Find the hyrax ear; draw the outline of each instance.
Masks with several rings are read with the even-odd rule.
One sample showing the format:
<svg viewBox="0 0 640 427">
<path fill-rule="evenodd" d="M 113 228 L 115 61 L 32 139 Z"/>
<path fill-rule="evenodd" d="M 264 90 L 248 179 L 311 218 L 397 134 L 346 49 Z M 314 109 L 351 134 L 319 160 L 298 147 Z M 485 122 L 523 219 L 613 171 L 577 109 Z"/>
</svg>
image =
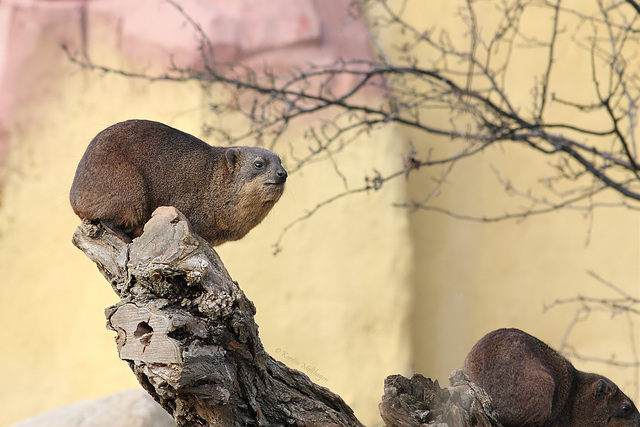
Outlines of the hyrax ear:
<svg viewBox="0 0 640 427">
<path fill-rule="evenodd" d="M 594 393 L 596 398 L 603 398 L 609 396 L 615 392 L 615 387 L 608 381 L 602 378 L 600 378 L 595 382 L 594 386 Z"/>
<path fill-rule="evenodd" d="M 228 167 L 230 171 L 232 171 L 236 168 L 240 161 L 241 156 L 240 149 L 236 147 L 231 147 L 226 150 L 225 155 L 227 162 Z"/>
</svg>

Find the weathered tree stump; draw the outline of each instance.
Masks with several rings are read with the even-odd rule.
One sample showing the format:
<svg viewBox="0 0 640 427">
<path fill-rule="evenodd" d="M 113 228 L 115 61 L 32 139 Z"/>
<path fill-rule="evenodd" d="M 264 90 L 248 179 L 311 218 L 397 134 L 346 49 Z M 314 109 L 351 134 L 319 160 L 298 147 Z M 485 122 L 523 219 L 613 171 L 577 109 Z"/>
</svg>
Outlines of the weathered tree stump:
<svg viewBox="0 0 640 427">
<path fill-rule="evenodd" d="M 73 236 L 73 243 L 94 261 L 120 298 L 119 302 L 105 310 L 108 328 L 117 333 L 116 341 L 120 358 L 126 361 L 146 391 L 175 419 L 178 426 L 363 426 L 339 396 L 324 387 L 315 384 L 303 373 L 289 368 L 266 353 L 258 336 L 258 326 L 254 323 L 255 307 L 231 278 L 217 254 L 208 243 L 192 232 L 186 218 L 173 207 L 161 207 L 156 210 L 141 236 L 133 241 L 120 231 L 83 221 Z M 384 397 L 378 408 L 387 426 L 500 427 L 492 413 L 489 397 L 460 371 L 451 376 L 452 386 L 442 390 L 437 383 L 420 375 L 408 379 L 398 375 L 389 376 L 384 382 Z"/>
<path fill-rule="evenodd" d="M 472 426 L 489 427 L 501 427 L 492 408 L 490 399 L 486 392 L 471 382 L 464 372 L 460 370 L 455 370 L 450 377 L 451 384 L 449 388 L 442 389 L 437 382 L 418 374 L 409 379 L 399 375 L 393 375 L 386 378 L 384 385 L 384 395 L 379 406 L 381 415 L 387 426 L 392 427 L 419 427 L 423 426 L 446 427 L 468 427 Z"/>
<path fill-rule="evenodd" d="M 254 323 L 255 307 L 231 278 L 217 254 L 208 243 L 192 232 L 186 218 L 173 207 L 160 207 L 144 228 L 144 234 L 132 242 L 126 235 L 99 224 L 83 223 L 74 234 L 73 243 L 93 260 L 121 299 L 117 304 L 106 309 L 107 326 L 118 334 L 116 340 L 120 358 L 127 362 L 141 384 L 161 406 L 173 416 L 179 426 L 248 426 L 307 425 L 361 426 L 353 412 L 340 397 L 324 387 L 314 384 L 305 374 L 289 368 L 266 353 L 258 336 L 258 326 Z"/>
</svg>

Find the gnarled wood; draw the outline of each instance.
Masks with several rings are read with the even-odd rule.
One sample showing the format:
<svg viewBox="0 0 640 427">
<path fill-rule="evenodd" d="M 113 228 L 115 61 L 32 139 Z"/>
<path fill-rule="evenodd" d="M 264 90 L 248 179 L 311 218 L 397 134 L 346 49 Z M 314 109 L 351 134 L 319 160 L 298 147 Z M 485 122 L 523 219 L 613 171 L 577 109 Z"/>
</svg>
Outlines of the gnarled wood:
<svg viewBox="0 0 640 427">
<path fill-rule="evenodd" d="M 258 336 L 258 328 L 254 321 L 255 307 L 231 278 L 217 254 L 208 243 L 192 232 L 186 218 L 173 207 L 161 207 L 156 210 L 139 238 L 132 241 L 124 234 L 103 225 L 83 222 L 74 234 L 73 243 L 95 262 L 122 300 L 105 310 L 109 328 L 117 333 L 116 341 L 120 358 L 126 361 L 142 385 L 174 418 L 179 426 L 270 426 L 287 425 L 310 426 L 363 426 L 341 398 L 326 388 L 315 384 L 303 373 L 289 368 L 266 353 Z M 396 375 L 389 376 L 384 382 L 384 397 L 378 408 L 387 426 L 498 427 L 488 396 L 460 371 L 454 371 L 451 387 L 443 389 L 435 382 L 418 374 L 409 379 Z"/>
<path fill-rule="evenodd" d="M 471 382 L 463 371 L 455 370 L 450 377 L 451 384 L 449 388 L 442 389 L 437 382 L 418 374 L 409 379 L 399 375 L 393 375 L 386 378 L 384 386 L 384 395 L 379 406 L 381 415 L 387 426 L 392 427 L 419 427 L 423 426 L 452 427 L 469 427 L 473 426 L 488 427 L 501 427 L 492 408 L 490 399 L 486 392 Z"/>
<path fill-rule="evenodd" d="M 255 307 L 231 278 L 217 254 L 203 239 L 193 233 L 185 217 L 174 208 L 161 206 L 145 226 L 143 235 L 131 242 L 126 236 L 103 226 L 84 223 L 75 231 L 73 243 L 92 259 L 120 297 L 121 301 L 106 310 L 108 327 L 117 332 L 117 345 L 120 357 L 127 362 L 144 388 L 173 416 L 179 426 L 240 426 L 313 425 L 362 426 L 341 398 L 327 389 L 313 383 L 305 374 L 289 368 L 266 353 L 258 336 L 258 328 L 254 321 Z"/>
</svg>

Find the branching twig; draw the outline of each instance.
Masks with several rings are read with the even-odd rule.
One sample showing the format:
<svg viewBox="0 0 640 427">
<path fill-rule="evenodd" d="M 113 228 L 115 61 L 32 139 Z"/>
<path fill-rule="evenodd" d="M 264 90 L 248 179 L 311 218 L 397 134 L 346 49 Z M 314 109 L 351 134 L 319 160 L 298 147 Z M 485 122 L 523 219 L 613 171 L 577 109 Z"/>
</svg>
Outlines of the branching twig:
<svg viewBox="0 0 640 427">
<path fill-rule="evenodd" d="M 307 148 L 286 140 L 291 157 L 297 163 L 288 168 L 293 174 L 314 162 L 327 161 L 343 183 L 343 189 L 310 209 L 285 227 L 274 246 L 278 252 L 284 234 L 294 225 L 311 217 L 315 212 L 349 195 L 361 193 L 407 172 L 399 158 L 396 170 L 354 189 L 338 166 L 340 153 L 348 149 L 355 140 L 390 125 L 411 129 L 439 141 L 452 140 L 457 148 L 439 162 L 419 161 L 422 172 L 409 178 L 439 181 L 437 192 L 445 190 L 438 168 L 429 173 L 429 167 L 447 165 L 449 171 L 460 158 L 477 154 L 496 144 L 524 145 L 558 162 L 559 176 L 538 178 L 549 193 L 528 188 L 510 193 L 526 200 L 521 210 L 490 217 L 473 213 L 461 213 L 432 203 L 433 189 L 425 190 L 420 202 L 400 203 L 396 206 L 437 211 L 462 219 L 487 222 L 525 217 L 567 208 L 590 209 L 611 204 L 595 200 L 593 196 L 610 191 L 619 196 L 618 206 L 636 208 L 640 197 L 640 178 L 637 156 L 637 104 L 640 97 L 640 58 L 636 46 L 640 44 L 640 16 L 636 1 L 594 0 L 594 7 L 577 10 L 560 1 L 535 0 L 501 4 L 501 17 L 494 26 L 479 21 L 479 2 L 467 1 L 458 15 L 466 27 L 466 43 L 456 44 L 446 28 L 419 28 L 406 17 L 407 1 L 395 7 L 386 0 L 363 0 L 359 3 L 372 15 L 370 33 L 374 45 L 380 47 L 380 61 L 338 60 L 328 64 L 313 64 L 276 75 L 267 70 L 257 71 L 243 64 L 212 63 L 215 46 L 200 26 L 173 1 L 168 0 L 193 28 L 200 41 L 204 68 L 199 70 L 173 68 L 157 75 L 110 67 L 66 50 L 69 59 L 83 69 L 150 81 L 201 82 L 217 93 L 225 93 L 229 99 L 217 103 L 211 111 L 219 124 L 206 126 L 232 145 L 248 140 L 276 149 L 297 120 L 314 117 L 306 132 Z M 544 48 L 546 53 L 542 77 L 531 75 L 533 97 L 523 102 L 517 88 L 509 84 L 515 55 Z M 591 63 L 591 70 L 573 70 L 593 83 L 573 99 L 565 93 L 560 83 L 568 77 L 560 75 L 567 64 L 555 52 L 569 47 L 563 43 L 573 43 Z M 541 10 L 551 18 L 549 40 L 542 41 L 522 23 Z M 244 117 L 248 126 L 239 130 L 227 127 L 226 116 Z M 382 52 L 387 32 L 404 35 L 404 39 Z M 573 111 L 574 115 L 560 121 L 551 106 L 555 103 Z M 359 94 L 373 90 L 380 95 L 377 105 Z M 337 91 L 334 83 L 344 77 L 352 84 Z M 559 190 L 571 184 L 574 192 Z M 443 112 L 451 119 L 440 121 Z M 570 23 L 576 21 L 580 23 L 574 30 Z M 559 37 L 568 30 L 570 37 Z"/>
</svg>

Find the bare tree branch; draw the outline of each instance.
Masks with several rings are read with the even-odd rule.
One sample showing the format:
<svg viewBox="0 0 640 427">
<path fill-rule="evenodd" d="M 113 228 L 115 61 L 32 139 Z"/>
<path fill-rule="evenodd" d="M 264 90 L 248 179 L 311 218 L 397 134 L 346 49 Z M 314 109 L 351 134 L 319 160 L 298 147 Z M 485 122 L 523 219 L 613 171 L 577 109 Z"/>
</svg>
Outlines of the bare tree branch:
<svg viewBox="0 0 640 427">
<path fill-rule="evenodd" d="M 580 295 L 567 298 L 557 299 L 544 307 L 545 311 L 562 306 L 575 306 L 573 319 L 566 328 L 558 350 L 570 357 L 580 360 L 598 363 L 624 368 L 634 368 L 637 373 L 640 368 L 640 357 L 637 350 L 636 325 L 640 311 L 640 299 L 629 294 L 620 287 L 609 281 L 592 271 L 587 271 L 589 276 L 613 292 L 613 297 L 591 297 Z M 632 350 L 633 360 L 620 360 L 614 350 L 609 357 L 586 355 L 579 352 L 569 345 L 570 336 L 578 325 L 587 321 L 593 313 L 604 313 L 612 317 L 625 317 L 629 333 L 629 343 Z M 637 374 L 633 382 L 638 386 Z"/>
<path fill-rule="evenodd" d="M 359 8 L 370 14 L 372 44 L 379 47 L 379 61 L 352 60 L 310 65 L 277 75 L 265 70 L 254 70 L 244 64 L 213 62 L 215 47 L 203 31 L 174 1 L 170 2 L 194 30 L 200 41 L 204 68 L 200 70 L 172 68 L 156 75 L 108 66 L 66 49 L 69 59 L 83 69 L 151 81 L 200 82 L 226 96 L 226 100 L 209 105 L 211 120 L 202 127 L 232 145 L 253 139 L 275 150 L 285 144 L 295 164 L 288 167 L 295 174 L 313 162 L 329 162 L 343 185 L 343 190 L 316 204 L 287 226 L 275 244 L 278 252 L 283 235 L 296 224 L 346 196 L 365 192 L 399 176 L 437 181 L 441 171 L 433 167 L 447 165 L 450 171 L 460 158 L 468 158 L 500 143 L 531 147 L 531 156 L 542 155 L 555 163 L 556 176 L 539 176 L 536 181 L 545 183 L 545 188 L 523 188 L 515 193 L 525 201 L 523 209 L 505 215 L 455 212 L 436 204 L 427 189 L 422 201 L 398 202 L 396 206 L 419 210 L 437 211 L 457 218 L 475 220 L 522 218 L 559 209 L 576 207 L 576 203 L 592 202 L 592 208 L 609 204 L 592 200 L 595 195 L 617 194 L 620 206 L 637 209 L 640 198 L 640 177 L 636 143 L 638 136 L 637 115 L 640 92 L 640 17 L 637 1 L 589 0 L 589 6 L 578 10 L 559 0 L 536 0 L 499 3 L 500 16 L 495 24 L 478 23 L 482 2 L 468 1 L 458 10 L 460 22 L 467 27 L 463 44 L 456 43 L 446 27 L 418 28 L 406 19 L 408 0 L 395 5 L 385 0 L 358 0 Z M 363 177 L 364 184 L 353 185 L 341 171 L 339 157 L 356 139 L 376 132 L 389 125 L 451 140 L 458 151 L 434 162 L 410 153 L 417 168 L 433 173 L 409 174 L 399 157 L 396 170 L 373 178 Z M 556 53 L 561 49 L 573 49 L 591 63 L 591 69 L 574 69 L 575 74 L 592 81 L 578 96 L 564 90 L 566 60 Z M 529 83 L 520 82 L 515 87 L 510 79 L 516 56 L 529 52 L 543 58 L 539 71 L 532 71 Z M 319 117 L 303 134 L 308 147 L 282 140 L 292 124 L 306 117 Z M 525 25 L 532 16 L 542 14 L 550 19 L 549 33 L 545 40 Z M 381 38 L 388 32 L 405 35 L 403 39 L 383 52 Z M 245 117 L 248 126 L 242 130 L 226 127 L 225 117 Z M 518 94 L 523 84 L 532 84 L 529 102 Z M 377 104 L 361 94 L 374 90 L 378 95 Z M 556 107 L 573 111 L 571 116 L 556 115 Z M 337 89 L 336 80 L 352 82 L 350 86 Z M 437 191 L 446 190 L 442 180 Z M 574 192 L 559 190 L 572 186 Z M 540 200 L 548 201 L 539 209 Z M 442 113 L 450 119 L 441 121 Z"/>
</svg>

